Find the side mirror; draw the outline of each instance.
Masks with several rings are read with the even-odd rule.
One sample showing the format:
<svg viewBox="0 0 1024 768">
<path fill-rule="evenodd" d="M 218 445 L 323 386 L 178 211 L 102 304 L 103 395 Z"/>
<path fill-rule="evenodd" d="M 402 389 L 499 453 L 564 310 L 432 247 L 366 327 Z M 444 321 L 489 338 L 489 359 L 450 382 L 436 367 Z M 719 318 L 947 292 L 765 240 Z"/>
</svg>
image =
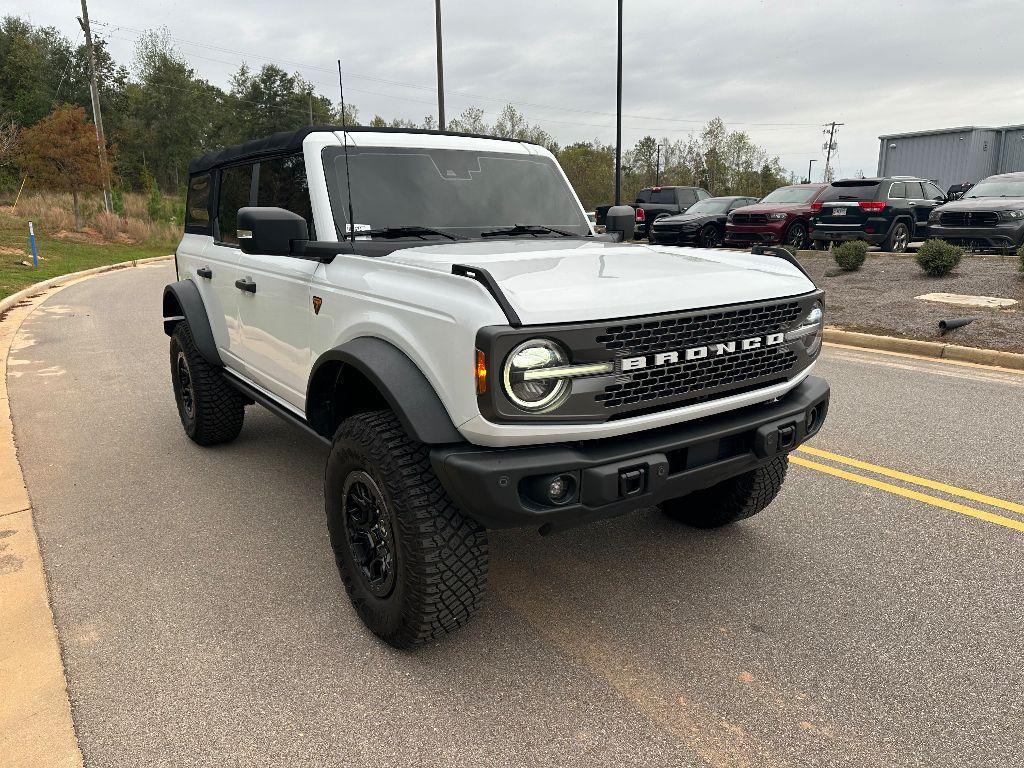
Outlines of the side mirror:
<svg viewBox="0 0 1024 768">
<path fill-rule="evenodd" d="M 303 217 L 282 208 L 270 207 L 245 207 L 238 210 L 237 221 L 239 245 L 243 253 L 288 256 L 294 252 L 293 241 L 309 241 L 309 226 Z"/>
<path fill-rule="evenodd" d="M 636 213 L 633 207 L 625 205 L 611 206 L 606 215 L 606 232 L 611 233 L 619 233 L 621 237 L 621 241 L 631 241 L 633 237 L 635 228 L 635 219 Z"/>
</svg>

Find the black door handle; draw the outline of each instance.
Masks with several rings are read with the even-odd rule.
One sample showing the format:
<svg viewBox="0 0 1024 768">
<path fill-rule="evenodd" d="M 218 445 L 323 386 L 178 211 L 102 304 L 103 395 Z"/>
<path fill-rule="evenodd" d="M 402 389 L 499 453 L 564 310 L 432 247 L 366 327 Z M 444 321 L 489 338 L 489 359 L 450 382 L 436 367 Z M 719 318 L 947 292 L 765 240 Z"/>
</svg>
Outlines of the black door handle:
<svg viewBox="0 0 1024 768">
<path fill-rule="evenodd" d="M 252 293 L 256 293 L 256 283 L 246 277 L 245 279 L 240 279 L 235 281 L 235 286 L 239 289 L 246 292 Z"/>
<path fill-rule="evenodd" d="M 196 274 L 200 277 L 207 279 L 212 279 L 213 273 L 211 269 L 206 266 L 196 269 Z"/>
</svg>

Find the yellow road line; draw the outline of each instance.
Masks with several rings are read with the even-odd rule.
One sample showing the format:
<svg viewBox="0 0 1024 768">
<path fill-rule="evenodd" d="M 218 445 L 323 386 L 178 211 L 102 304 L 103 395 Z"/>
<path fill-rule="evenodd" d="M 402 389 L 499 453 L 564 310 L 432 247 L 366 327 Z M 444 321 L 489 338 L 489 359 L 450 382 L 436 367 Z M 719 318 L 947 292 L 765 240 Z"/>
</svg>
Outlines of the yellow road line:
<svg viewBox="0 0 1024 768">
<path fill-rule="evenodd" d="M 811 461 L 791 454 L 790 461 L 795 464 L 903 497 L 922 502 L 933 506 L 962 514 L 1019 531 L 1024 533 L 1024 520 L 1013 519 L 933 496 L 860 475 L 835 467 Z"/>
<path fill-rule="evenodd" d="M 924 487 L 1024 515 L 1024 505 L 1001 499 L 903 472 L 803 445 L 796 450 L 818 457 L 826 459 L 916 485 Z"/>
</svg>

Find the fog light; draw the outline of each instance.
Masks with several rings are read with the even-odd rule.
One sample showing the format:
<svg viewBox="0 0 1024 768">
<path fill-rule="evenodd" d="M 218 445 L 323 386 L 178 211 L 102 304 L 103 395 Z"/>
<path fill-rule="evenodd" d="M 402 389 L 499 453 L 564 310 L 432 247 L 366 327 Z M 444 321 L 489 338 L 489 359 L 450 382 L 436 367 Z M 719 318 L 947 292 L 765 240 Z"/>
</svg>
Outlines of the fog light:
<svg viewBox="0 0 1024 768">
<path fill-rule="evenodd" d="M 521 481 L 520 491 L 521 496 L 532 504 L 541 507 L 562 506 L 575 501 L 578 495 L 579 483 L 578 475 L 574 473 L 562 473 L 555 475 L 544 475 L 527 478 Z"/>
<path fill-rule="evenodd" d="M 809 435 L 813 433 L 817 428 L 819 423 L 819 410 L 818 406 L 814 406 L 807 413 L 805 422 L 806 432 Z"/>
<path fill-rule="evenodd" d="M 553 504 L 560 504 L 564 503 L 571 497 L 575 490 L 575 483 L 574 478 L 570 475 L 559 475 L 550 479 L 547 486 L 547 496 L 549 501 Z"/>
</svg>

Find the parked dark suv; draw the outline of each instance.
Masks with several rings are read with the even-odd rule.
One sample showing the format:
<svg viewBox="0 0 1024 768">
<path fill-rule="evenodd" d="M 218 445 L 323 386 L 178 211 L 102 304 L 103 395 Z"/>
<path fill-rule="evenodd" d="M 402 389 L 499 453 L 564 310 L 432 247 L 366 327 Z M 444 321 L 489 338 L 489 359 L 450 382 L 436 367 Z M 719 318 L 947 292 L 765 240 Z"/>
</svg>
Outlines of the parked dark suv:
<svg viewBox="0 0 1024 768">
<path fill-rule="evenodd" d="M 711 194 L 702 188 L 685 186 L 657 186 L 643 189 L 638 193 L 634 203 L 636 218 L 634 237 L 638 239 L 647 236 L 650 223 L 660 218 L 684 212 L 697 201 L 710 198 Z"/>
<path fill-rule="evenodd" d="M 1024 244 L 1024 171 L 988 177 L 970 188 L 961 199 L 945 204 L 931 213 L 929 225 L 930 235 L 951 242 L 976 248 L 1017 248 Z"/>
<path fill-rule="evenodd" d="M 929 216 L 933 209 L 947 200 L 946 195 L 931 181 L 914 177 L 892 177 L 838 180 L 826 188 L 812 205 L 811 238 L 819 245 L 848 240 L 863 240 L 881 247 L 883 251 L 904 252 L 911 241 L 928 238 Z"/>
<path fill-rule="evenodd" d="M 727 245 L 773 244 L 786 243 L 800 249 L 808 246 L 809 218 L 812 213 L 812 205 L 828 185 L 824 184 L 800 184 L 780 187 L 767 195 L 758 203 L 730 212 L 726 223 L 725 240 Z"/>
</svg>

